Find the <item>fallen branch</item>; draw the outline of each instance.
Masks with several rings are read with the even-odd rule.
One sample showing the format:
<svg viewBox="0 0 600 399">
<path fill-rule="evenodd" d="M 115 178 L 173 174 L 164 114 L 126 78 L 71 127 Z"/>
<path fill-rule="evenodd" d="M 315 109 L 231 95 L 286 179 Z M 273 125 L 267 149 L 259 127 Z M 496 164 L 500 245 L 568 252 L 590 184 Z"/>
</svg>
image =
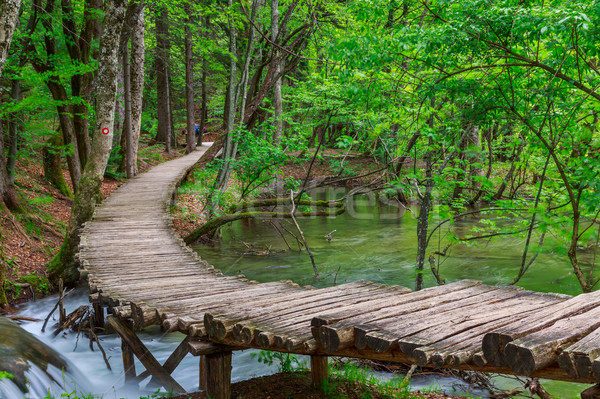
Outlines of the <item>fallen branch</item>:
<svg viewBox="0 0 600 399">
<path fill-rule="evenodd" d="M 290 193 L 293 205 L 291 210 L 290 215 L 302 239 L 302 240 L 311 260 L 316 279 L 319 275 L 314 259 L 314 257 L 310 249 L 304 236 L 303 232 L 300 228 L 294 215 L 296 208 L 295 204 L 293 200 L 294 196 L 294 194 L 293 189 Z M 343 207 L 342 210 L 343 212 Z"/>
<path fill-rule="evenodd" d="M 44 332 L 47 324 L 49 320 L 52 315 L 56 310 L 64 297 L 65 297 L 71 293 L 74 289 L 74 288 L 64 294 L 61 299 L 60 297 L 59 299 L 48 315 L 45 320 L 41 331 Z"/>
<path fill-rule="evenodd" d="M 269 219 L 280 218 L 292 218 L 291 214 L 277 212 L 259 211 L 231 214 L 225 214 L 214 218 L 205 223 L 197 228 L 184 238 L 184 242 L 189 245 L 199 240 L 203 235 L 208 234 L 220 227 L 226 224 L 237 220 L 253 218 Z M 345 212 L 345 208 L 342 207 L 335 210 L 336 211 L 322 210 L 302 213 L 303 216 L 336 216 Z"/>
<path fill-rule="evenodd" d="M 82 305 L 72 312 L 66 317 L 66 321 L 61 325 L 53 332 L 53 336 L 57 336 L 61 332 L 67 328 L 72 325 L 86 314 L 88 307 Z"/>
<path fill-rule="evenodd" d="M 107 367 L 111 372 L 113 370 L 112 369 L 109 362 L 105 352 L 99 341 L 98 337 L 97 336 L 93 331 L 91 328 L 86 330 L 91 334 L 90 342 L 94 342 L 95 341 L 102 354 L 104 360 Z"/>
</svg>

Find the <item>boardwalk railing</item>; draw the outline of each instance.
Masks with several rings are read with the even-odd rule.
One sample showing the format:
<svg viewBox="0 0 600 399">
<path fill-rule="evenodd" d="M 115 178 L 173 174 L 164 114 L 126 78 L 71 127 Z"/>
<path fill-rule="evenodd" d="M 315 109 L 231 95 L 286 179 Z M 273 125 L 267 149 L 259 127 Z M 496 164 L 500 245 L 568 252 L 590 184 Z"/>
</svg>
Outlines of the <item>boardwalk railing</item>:
<svg viewBox="0 0 600 399">
<path fill-rule="evenodd" d="M 384 285 L 361 281 L 320 289 L 301 287 L 290 281 L 258 283 L 244 278 L 225 276 L 197 256 L 173 230 L 169 210 L 176 186 L 201 155 L 205 147 L 189 155 L 160 165 L 133 179 L 117 190 L 99 206 L 83 230 L 79 255 L 83 273 L 88 279 L 91 301 L 98 312 L 97 322 L 102 323 L 102 308 L 107 307 L 111 324 L 123 339 L 124 363 L 127 378 L 132 380 L 150 375 L 160 384 L 178 391 L 183 390 L 170 374 L 188 352 L 200 357 L 200 385 L 212 398 L 229 398 L 231 363 L 231 351 L 254 348 L 310 355 L 313 383 L 318 384 L 327 376 L 327 356 L 341 356 L 403 362 L 428 366 L 502 373 L 588 383 L 600 382 L 600 292 L 572 296 L 528 291 L 517 287 L 494 287 L 469 279 L 416 292 L 404 287 Z M 157 323 L 169 332 L 180 331 L 188 336 L 163 365 L 159 363 L 136 336 L 135 331 Z M 595 385 L 581 394 L 584 398 L 600 397 L 600 385 Z M 134 353 L 147 370 L 136 375 L 133 358 Z"/>
</svg>

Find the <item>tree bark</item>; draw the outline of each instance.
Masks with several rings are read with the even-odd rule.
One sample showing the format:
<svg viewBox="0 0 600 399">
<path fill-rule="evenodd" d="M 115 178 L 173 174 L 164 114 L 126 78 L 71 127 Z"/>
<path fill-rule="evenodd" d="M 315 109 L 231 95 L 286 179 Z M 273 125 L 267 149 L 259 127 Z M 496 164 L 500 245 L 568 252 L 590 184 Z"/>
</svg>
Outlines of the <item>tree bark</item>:
<svg viewBox="0 0 600 399">
<path fill-rule="evenodd" d="M 4 211 L 2 205 L 14 210 L 19 209 L 19 200 L 16 192 L 14 188 L 10 183 L 8 173 L 7 173 L 3 139 L 4 136 L 2 132 L 2 126 L 0 123 L 0 193 L 1 197 L 0 206 L 0 211 Z"/>
<path fill-rule="evenodd" d="M 227 100 L 227 113 L 225 117 L 227 122 L 227 135 L 224 142 L 222 155 L 223 163 L 218 174 L 215 187 L 216 191 L 223 191 L 227 184 L 227 179 L 231 165 L 231 157 L 236 155 L 232 153 L 233 147 L 233 137 L 236 108 L 236 94 L 235 94 L 237 42 L 237 37 L 235 25 L 230 16 L 228 24 L 230 31 L 229 45 L 230 59 L 230 70 Z M 228 0 L 228 8 L 231 9 L 233 5 L 232 0 Z M 214 203 L 212 197 L 210 201 Z"/>
<path fill-rule="evenodd" d="M 0 78 L 1 76 L 7 59 L 10 46 L 14 32 L 18 23 L 18 16 L 22 0 L 0 0 Z M 1 125 L 0 128 L 0 194 L 2 202 L 10 209 L 15 209 L 19 207 L 19 202 L 16 192 L 10 182 L 6 167 L 6 163 L 4 155 L 4 146 L 2 138 Z"/>
<path fill-rule="evenodd" d="M 185 14 L 188 14 L 188 21 L 185 27 L 186 77 L 186 86 L 185 86 L 187 118 L 186 153 L 189 153 L 195 150 L 196 145 L 195 132 L 195 116 L 194 101 L 193 78 L 193 50 L 191 26 L 193 25 L 192 14 L 189 2 L 186 2 L 184 6 Z"/>
<path fill-rule="evenodd" d="M 1 76 L 7 59 L 10 46 L 14 32 L 19 21 L 18 18 L 22 0 L 1 0 L 0 3 L 0 78 Z"/>
<path fill-rule="evenodd" d="M 131 97 L 132 141 L 131 152 L 127 153 L 132 155 L 127 160 L 127 168 L 132 169 L 135 176 L 138 172 L 137 159 L 139 141 L 141 130 L 141 124 L 143 100 L 145 49 L 144 37 L 145 33 L 145 24 L 144 7 L 143 3 L 135 23 L 135 27 L 131 37 Z"/>
<path fill-rule="evenodd" d="M 10 184 L 14 184 L 16 162 L 18 146 L 18 135 L 21 124 L 19 120 L 20 114 L 14 112 L 10 113 L 9 122 L 9 147 L 7 163 L 7 167 Z M 14 78 L 11 83 L 11 98 L 15 104 L 21 101 L 21 89 L 20 80 Z"/>
<path fill-rule="evenodd" d="M 132 117 L 131 92 L 131 80 L 129 56 L 129 49 L 127 45 L 125 45 L 122 57 L 124 84 L 123 88 L 124 94 L 124 113 L 123 134 L 125 138 L 125 169 L 127 178 L 132 178 L 134 175 L 134 171 L 129 160 L 134 158 L 133 157 Z"/>
<path fill-rule="evenodd" d="M 273 45 L 273 59 L 278 60 L 274 66 L 275 73 L 278 77 L 274 83 L 273 90 L 275 129 L 273 133 L 273 144 L 277 146 L 280 144 L 283 129 L 282 112 L 282 91 L 281 93 L 282 77 L 280 76 L 281 68 L 281 62 L 284 60 L 278 56 L 279 50 Z M 271 0 L 271 39 L 273 43 L 278 43 L 280 42 L 279 38 L 282 36 L 279 31 L 279 19 L 278 0 Z"/>
<path fill-rule="evenodd" d="M 161 143 L 165 143 L 168 151 L 170 151 L 170 131 L 169 126 L 170 122 L 169 117 L 168 73 L 167 71 L 169 55 L 168 52 L 168 13 L 166 7 L 157 7 L 155 18 L 157 47 L 156 45 L 156 57 L 155 62 L 157 85 L 157 101 L 158 123 L 156 140 Z"/>
<path fill-rule="evenodd" d="M 78 248 L 80 231 L 84 223 L 91 219 L 95 206 L 102 199 L 101 184 L 110 153 L 113 136 L 114 113 L 118 67 L 118 59 L 119 39 L 126 9 L 126 0 L 104 0 L 104 29 L 100 43 L 99 67 L 97 74 L 97 89 L 95 134 L 88 163 L 87 163 L 72 207 L 67 234 L 60 251 L 50 264 L 48 268 L 51 278 L 56 279 L 61 276 L 67 285 L 74 285 L 80 276 L 74 256 Z"/>
<path fill-rule="evenodd" d="M 44 174 L 46 179 L 56 188 L 58 189 L 60 193 L 72 199 L 73 194 L 68 186 L 66 181 L 62 172 L 61 157 L 61 152 L 56 149 L 63 146 L 62 133 L 57 132 L 51 136 L 42 150 Z"/>
</svg>

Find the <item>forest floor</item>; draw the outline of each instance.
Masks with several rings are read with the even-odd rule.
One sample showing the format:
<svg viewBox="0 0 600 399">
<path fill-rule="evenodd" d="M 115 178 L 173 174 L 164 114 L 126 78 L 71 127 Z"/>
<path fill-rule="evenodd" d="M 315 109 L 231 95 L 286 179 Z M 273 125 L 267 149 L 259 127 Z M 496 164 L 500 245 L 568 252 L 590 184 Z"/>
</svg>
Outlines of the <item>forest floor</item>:
<svg viewBox="0 0 600 399">
<path fill-rule="evenodd" d="M 15 181 L 15 185 L 23 207 L 23 211 L 0 214 L 0 255 L 8 265 L 7 286 L 7 297 L 11 306 L 53 293 L 57 290 L 47 278 L 46 266 L 58 251 L 62 243 L 71 211 L 72 199 L 63 195 L 45 179 L 40 152 L 30 150 L 30 156 L 21 158 L 17 161 Z M 141 172 L 164 161 L 183 155 L 181 147 L 169 154 L 163 153 L 163 145 L 151 145 L 151 140 L 146 136 L 142 136 L 139 155 Z M 125 180 L 119 174 L 108 172 L 112 177 L 105 177 L 101 189 L 105 198 Z M 70 189 L 73 190 L 68 172 L 65 166 L 63 173 Z"/>
<path fill-rule="evenodd" d="M 433 392 L 411 392 L 404 388 L 394 390 L 386 389 L 357 381 L 335 378 L 331 378 L 322 391 L 310 386 L 310 372 L 294 372 L 292 373 L 281 373 L 239 382 L 232 385 L 232 399 L 312 399 L 335 398 L 361 399 L 365 398 L 376 399 L 396 398 L 401 399 L 452 399 L 467 398 L 462 396 L 449 396 Z M 176 396 L 174 399 L 206 399 L 207 395 L 203 392 Z"/>
</svg>

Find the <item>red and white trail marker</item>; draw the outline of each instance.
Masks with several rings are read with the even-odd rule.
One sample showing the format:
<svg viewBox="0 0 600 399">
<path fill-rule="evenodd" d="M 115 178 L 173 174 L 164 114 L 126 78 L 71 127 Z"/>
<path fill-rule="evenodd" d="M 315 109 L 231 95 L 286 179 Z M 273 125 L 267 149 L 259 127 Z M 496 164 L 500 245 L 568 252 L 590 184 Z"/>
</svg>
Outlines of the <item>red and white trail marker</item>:
<svg viewBox="0 0 600 399">
<path fill-rule="evenodd" d="M 108 135 L 109 134 L 109 130 L 108 128 L 104 128 L 103 127 L 102 132 L 104 135 Z"/>
</svg>

